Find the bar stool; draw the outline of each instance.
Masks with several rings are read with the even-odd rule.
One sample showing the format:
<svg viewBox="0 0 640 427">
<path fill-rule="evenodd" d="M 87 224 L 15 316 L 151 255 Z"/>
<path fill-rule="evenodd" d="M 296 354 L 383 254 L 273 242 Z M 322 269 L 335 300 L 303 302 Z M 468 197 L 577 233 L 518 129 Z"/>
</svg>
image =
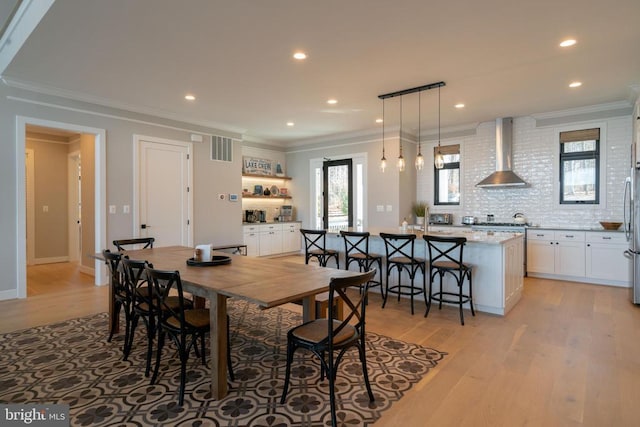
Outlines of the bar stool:
<svg viewBox="0 0 640 427">
<path fill-rule="evenodd" d="M 431 299 L 435 300 L 439 302 L 439 309 L 442 309 L 442 302 L 459 305 L 460 323 L 464 326 L 463 305 L 468 302 L 471 309 L 472 316 L 475 316 L 472 294 L 472 272 L 473 266 L 463 262 L 463 249 L 467 239 L 463 237 L 455 237 L 451 238 L 427 235 L 422 236 L 427 244 L 430 262 L 429 271 L 429 295 L 426 312 L 424 316 L 427 317 L 431 306 Z M 447 274 L 451 275 L 455 280 L 458 287 L 458 292 L 443 291 L 443 279 Z M 439 276 L 440 287 L 438 292 L 434 293 L 432 288 L 435 275 Z M 469 283 L 469 291 L 467 295 L 463 291 L 463 286 L 465 277 Z M 457 299 L 451 299 L 447 297 L 457 297 Z"/>
<path fill-rule="evenodd" d="M 400 302 L 400 295 L 409 295 L 411 300 L 411 314 L 414 315 L 414 295 L 423 294 L 426 302 L 427 300 L 425 280 L 425 259 L 414 256 L 414 243 L 417 235 L 412 234 L 398 234 L 380 233 L 380 236 L 383 240 L 385 244 L 387 267 L 386 272 L 387 279 L 386 290 L 383 300 L 383 308 L 385 307 L 389 292 L 397 294 Z M 394 267 L 398 272 L 398 285 L 389 286 L 389 276 Z M 423 281 L 422 289 L 414 286 L 415 277 L 418 271 L 422 271 Z M 411 280 L 411 285 L 403 285 L 401 279 L 403 269 L 406 270 Z"/>
<path fill-rule="evenodd" d="M 384 299 L 384 291 L 382 281 L 382 255 L 369 252 L 369 242 L 370 232 L 362 232 L 340 231 L 341 236 L 344 238 L 345 246 L 345 259 L 346 265 L 345 269 L 348 270 L 351 263 L 355 262 L 358 266 L 360 272 L 365 272 L 370 270 L 375 265 L 380 273 L 380 281 L 373 280 L 369 283 L 369 287 L 376 286 L 380 286 L 381 297 Z M 359 290 L 362 291 L 362 285 Z"/>
<path fill-rule="evenodd" d="M 326 230 L 321 230 L 299 229 L 304 238 L 305 242 L 305 264 L 307 264 L 311 258 L 316 258 L 320 266 L 326 267 L 327 261 L 331 258 L 335 258 L 336 262 L 336 268 L 339 268 L 339 255 L 338 251 L 330 249 L 326 249 Z"/>
</svg>

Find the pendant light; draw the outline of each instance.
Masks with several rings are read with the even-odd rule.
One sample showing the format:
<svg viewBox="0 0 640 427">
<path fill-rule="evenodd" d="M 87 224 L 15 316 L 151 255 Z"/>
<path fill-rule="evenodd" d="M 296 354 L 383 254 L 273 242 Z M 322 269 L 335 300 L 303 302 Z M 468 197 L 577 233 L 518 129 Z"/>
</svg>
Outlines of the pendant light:
<svg viewBox="0 0 640 427">
<path fill-rule="evenodd" d="M 440 151 L 440 87 L 447 85 L 443 80 L 425 85 L 379 95 L 377 97 L 383 101 L 383 120 L 382 151 L 382 156 L 380 166 L 381 170 L 384 172 L 386 168 L 387 162 L 385 155 L 384 134 L 385 129 L 384 125 L 385 113 L 384 107 L 385 99 L 400 96 L 400 122 L 399 145 L 399 155 L 397 163 L 399 171 L 404 171 L 406 164 L 403 154 L 402 137 L 402 112 L 403 102 L 402 97 L 409 94 L 423 91 L 438 88 L 438 144 L 437 153 L 434 160 L 436 168 L 442 168 L 444 165 L 444 159 Z M 422 169 L 424 165 L 424 158 L 421 152 L 421 126 L 420 122 L 421 116 L 421 99 L 419 94 L 418 105 L 419 103 L 418 122 L 418 153 L 415 161 L 415 165 L 418 170 Z"/>
<path fill-rule="evenodd" d="M 418 111 L 418 134 L 417 139 L 418 147 L 418 151 L 415 162 L 415 166 L 417 170 L 422 170 L 424 166 L 424 158 L 421 152 L 421 123 L 420 125 L 421 117 L 421 100 L 420 96 L 421 92 L 418 92 L 418 101 L 419 106 Z"/>
<path fill-rule="evenodd" d="M 400 100 L 400 120 L 399 143 L 399 156 L 397 161 L 397 165 L 399 172 L 403 172 L 405 169 L 405 160 L 403 156 L 402 135 L 402 114 L 403 98 L 401 95 Z"/>
<path fill-rule="evenodd" d="M 385 172 L 387 164 L 387 161 L 385 155 L 385 147 L 384 143 L 385 131 L 385 109 L 384 107 L 385 101 L 383 98 L 382 130 L 382 157 L 380 163 L 380 168 L 382 172 Z"/>
<path fill-rule="evenodd" d="M 444 166 L 444 158 L 441 152 L 440 147 L 441 149 L 440 140 L 441 133 L 440 122 L 440 110 L 441 106 L 440 95 L 440 87 L 438 87 L 438 145 L 434 160 L 434 164 L 436 169 L 442 169 Z"/>
</svg>

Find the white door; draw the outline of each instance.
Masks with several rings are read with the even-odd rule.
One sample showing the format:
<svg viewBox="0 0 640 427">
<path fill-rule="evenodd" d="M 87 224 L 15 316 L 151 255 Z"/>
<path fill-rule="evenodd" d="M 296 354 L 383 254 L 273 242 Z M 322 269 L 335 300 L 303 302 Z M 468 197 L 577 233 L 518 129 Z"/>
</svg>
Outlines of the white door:
<svg viewBox="0 0 640 427">
<path fill-rule="evenodd" d="M 81 221 L 81 173 L 80 152 L 69 153 L 68 158 L 68 223 L 69 261 L 76 262 L 80 260 L 81 246 L 82 242 L 81 231 L 82 222 Z"/>
<path fill-rule="evenodd" d="M 192 173 L 191 168 L 192 162 L 190 157 L 191 145 L 183 142 L 162 140 L 146 137 L 139 137 L 137 141 L 138 151 L 138 183 L 139 195 L 137 203 L 137 237 L 155 237 L 155 246 L 168 246 L 175 245 L 192 246 L 192 230 L 190 222 L 192 208 L 191 189 Z"/>
</svg>

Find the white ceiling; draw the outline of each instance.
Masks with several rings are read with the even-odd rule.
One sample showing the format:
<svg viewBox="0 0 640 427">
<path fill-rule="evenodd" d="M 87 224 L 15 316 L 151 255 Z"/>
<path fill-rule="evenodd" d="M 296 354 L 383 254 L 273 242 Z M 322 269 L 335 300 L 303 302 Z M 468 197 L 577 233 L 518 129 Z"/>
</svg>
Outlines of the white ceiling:
<svg viewBox="0 0 640 427">
<path fill-rule="evenodd" d="M 30 85 L 78 98 L 243 133 L 247 139 L 285 144 L 374 128 L 383 106 L 377 95 L 444 80 L 447 84 L 441 91 L 441 122 L 443 127 L 468 125 L 505 116 L 518 116 L 634 99 L 640 84 L 640 0 L 542 0 L 525 2 L 509 0 L 325 0 L 321 1 L 287 0 L 191 0 L 184 2 L 172 0 L 57 0 L 3 73 L 6 82 Z M 422 92 L 422 132 L 437 127 L 437 90 Z M 416 128 L 418 95 L 404 96 L 404 127 Z M 399 125 L 398 97 L 386 101 L 386 126 Z M 578 39 L 576 47 L 561 49 L 557 44 L 566 37 Z M 292 54 L 299 49 L 309 54 L 304 62 L 293 61 Z M 582 88 L 568 89 L 568 84 L 575 79 L 583 82 Z M 198 97 L 194 103 L 183 100 L 187 91 Z M 325 103 L 332 96 L 340 101 L 334 107 Z M 452 106 L 460 101 L 467 105 L 459 111 Z M 294 127 L 286 127 L 288 121 L 296 122 Z"/>
</svg>

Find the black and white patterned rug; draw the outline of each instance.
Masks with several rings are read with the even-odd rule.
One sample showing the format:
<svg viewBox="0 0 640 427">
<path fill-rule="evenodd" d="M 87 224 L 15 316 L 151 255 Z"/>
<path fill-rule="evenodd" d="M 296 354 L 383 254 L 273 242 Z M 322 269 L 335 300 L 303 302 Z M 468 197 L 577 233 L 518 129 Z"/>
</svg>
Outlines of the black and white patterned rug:
<svg viewBox="0 0 640 427">
<path fill-rule="evenodd" d="M 71 425 L 86 426 L 155 426 L 160 425 L 183 426 L 330 426 L 327 381 L 320 381 L 318 362 L 307 352 L 300 349 L 292 367 L 292 380 L 286 403 L 279 403 L 283 385 L 287 330 L 301 322 L 301 315 L 282 308 L 261 310 L 255 305 L 229 300 L 232 356 L 236 380 L 231 382 L 228 396 L 219 401 L 210 398 L 209 370 L 192 354 L 189 364 L 184 406 L 178 407 L 179 363 L 173 347 L 168 346 L 163 353 L 159 379 L 153 386 L 144 375 L 146 352 L 145 327 L 139 324 L 133 350 L 128 361 L 122 361 L 122 336 L 107 343 L 107 313 L 0 335 L 0 403 L 65 403 L 70 405 Z M 444 357 L 446 353 L 367 332 L 367 360 L 375 401 L 369 403 L 362 377 L 361 365 L 355 349 L 349 351 L 340 366 L 337 379 L 338 421 L 349 426 L 370 425 Z"/>
</svg>

